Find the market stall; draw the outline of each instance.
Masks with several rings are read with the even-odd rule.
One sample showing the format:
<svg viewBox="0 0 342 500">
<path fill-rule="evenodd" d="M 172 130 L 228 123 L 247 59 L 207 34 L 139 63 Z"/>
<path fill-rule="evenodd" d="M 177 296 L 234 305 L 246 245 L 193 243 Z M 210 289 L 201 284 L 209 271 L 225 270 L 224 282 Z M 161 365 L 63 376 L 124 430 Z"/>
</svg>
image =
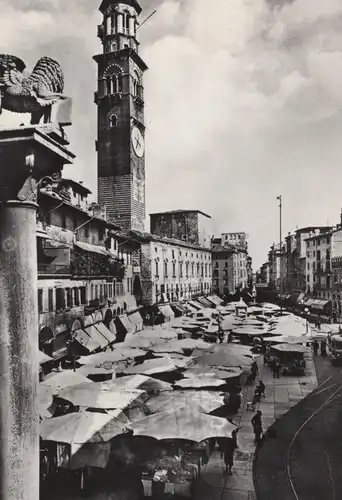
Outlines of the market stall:
<svg viewBox="0 0 342 500">
<path fill-rule="evenodd" d="M 304 356 L 308 349 L 302 345 L 298 344 L 281 344 L 277 345 L 273 345 L 270 350 L 273 351 L 275 356 L 279 358 L 282 369 L 282 373 L 285 375 L 304 375 L 306 364 Z"/>
</svg>

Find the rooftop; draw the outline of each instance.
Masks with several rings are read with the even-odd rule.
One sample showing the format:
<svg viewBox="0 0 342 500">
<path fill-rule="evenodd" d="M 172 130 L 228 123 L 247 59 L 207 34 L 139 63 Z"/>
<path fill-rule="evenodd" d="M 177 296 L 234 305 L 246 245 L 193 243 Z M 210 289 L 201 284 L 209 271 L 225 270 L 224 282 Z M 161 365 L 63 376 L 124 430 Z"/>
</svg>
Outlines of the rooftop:
<svg viewBox="0 0 342 500">
<path fill-rule="evenodd" d="M 138 15 L 141 13 L 142 9 L 140 5 L 137 0 L 103 0 L 99 8 L 100 11 L 103 12 L 109 6 L 121 3 L 121 4 L 125 4 L 133 7 L 137 11 Z"/>
<path fill-rule="evenodd" d="M 197 250 L 211 252 L 211 249 L 207 248 L 194 244 L 184 241 L 172 238 L 168 238 L 145 232 L 131 231 L 128 233 L 135 238 L 143 243 L 148 243 L 153 241 L 167 244 L 172 245 L 190 248 Z"/>
<path fill-rule="evenodd" d="M 58 183 L 60 186 L 64 186 L 62 185 L 73 187 L 74 191 L 82 194 L 90 194 L 92 193 L 88 188 L 84 186 L 82 181 L 80 182 L 75 181 L 71 179 L 63 178 Z"/>
<path fill-rule="evenodd" d="M 196 209 L 193 210 L 189 209 L 179 209 L 175 210 L 172 210 L 163 212 L 159 212 L 150 214 L 150 217 L 158 215 L 167 215 L 187 213 L 199 213 L 207 217 L 207 218 L 211 218 L 211 216 L 201 211 Z"/>
<path fill-rule="evenodd" d="M 302 228 L 296 230 L 295 232 L 296 234 L 298 233 L 314 231 L 317 229 L 318 229 L 321 231 L 328 231 L 332 229 L 332 227 L 330 226 L 310 226 Z"/>
</svg>

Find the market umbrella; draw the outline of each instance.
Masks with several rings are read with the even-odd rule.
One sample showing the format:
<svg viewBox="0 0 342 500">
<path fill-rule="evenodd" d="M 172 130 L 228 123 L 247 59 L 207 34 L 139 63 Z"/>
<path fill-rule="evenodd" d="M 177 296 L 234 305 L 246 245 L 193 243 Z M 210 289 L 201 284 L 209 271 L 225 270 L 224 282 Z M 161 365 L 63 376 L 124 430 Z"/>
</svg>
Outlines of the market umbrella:
<svg viewBox="0 0 342 500">
<path fill-rule="evenodd" d="M 230 315 L 226 315 L 223 320 L 222 325 L 223 330 L 231 330 L 235 327 L 242 325 L 242 321 L 238 318 L 236 316 Z"/>
<path fill-rule="evenodd" d="M 186 378 L 201 377 L 211 377 L 218 378 L 224 380 L 241 376 L 243 372 L 242 368 L 235 367 L 224 369 L 215 369 L 215 368 L 203 365 L 196 365 L 183 372 L 183 376 Z"/>
<path fill-rule="evenodd" d="M 144 406 L 150 414 L 153 414 L 162 411 L 174 411 L 181 407 L 195 405 L 199 405 L 204 409 L 205 413 L 209 413 L 223 406 L 223 398 L 219 396 L 217 392 L 204 390 L 178 390 L 167 393 L 163 393 L 150 398 L 145 404 Z"/>
<path fill-rule="evenodd" d="M 218 387 L 222 386 L 226 384 L 226 382 L 221 379 L 208 376 L 207 377 L 203 376 L 203 377 L 190 378 L 186 378 L 179 381 L 175 383 L 175 387 L 188 388 L 193 388 L 197 389 L 205 387 Z"/>
<path fill-rule="evenodd" d="M 297 344 L 302 344 L 307 343 L 312 341 L 312 339 L 310 336 L 309 338 L 305 336 L 291 336 L 279 335 L 281 336 L 268 337 L 264 337 L 264 340 L 267 341 L 276 343 Z"/>
<path fill-rule="evenodd" d="M 117 362 L 119 363 L 111 364 L 105 363 L 101 366 L 85 365 L 77 369 L 76 372 L 81 374 L 87 377 L 92 376 L 112 375 L 115 373 L 121 373 L 126 366 L 127 366 L 127 362 Z"/>
<path fill-rule="evenodd" d="M 262 314 L 263 310 L 263 308 L 262 307 L 254 306 L 250 306 L 247 311 L 248 315 L 253 315 Z"/>
<path fill-rule="evenodd" d="M 245 327 L 240 327 L 235 329 L 231 332 L 235 335 L 243 336 L 247 335 L 252 336 L 260 336 L 269 332 L 262 328 L 257 328 L 253 326 L 243 326 Z"/>
<path fill-rule="evenodd" d="M 173 339 L 177 339 L 177 333 L 173 330 L 171 329 L 169 330 L 161 328 L 149 328 L 141 331 L 134 336 L 139 337 L 150 340 L 155 340 L 159 341 L 162 339 L 168 340 Z"/>
<path fill-rule="evenodd" d="M 81 412 L 70 413 L 65 415 L 41 421 L 39 430 L 40 436 L 43 440 L 68 444 L 73 446 L 72 451 L 74 453 L 86 443 L 105 443 L 114 436 L 122 434 L 123 430 L 129 421 L 120 409 L 109 414 L 105 413 Z"/>
<path fill-rule="evenodd" d="M 171 372 L 176 370 L 180 368 L 185 368 L 189 363 L 189 361 L 185 359 L 172 359 L 167 356 L 163 356 L 165 357 L 148 360 L 141 364 L 131 367 L 125 368 L 124 371 L 127 374 L 139 374 L 148 375 L 164 373 Z"/>
<path fill-rule="evenodd" d="M 154 378 L 139 374 L 135 374 L 118 378 L 114 380 L 109 383 L 109 387 L 120 390 L 134 390 L 136 389 L 146 391 L 147 393 L 154 392 L 168 391 L 172 390 L 172 386 L 168 383 Z"/>
<path fill-rule="evenodd" d="M 127 347 L 134 348 L 146 349 L 150 348 L 153 343 L 153 339 L 151 338 L 146 338 L 138 334 L 135 334 L 135 335 L 128 337 L 123 344 Z M 163 341 L 165 342 L 164 338 Z"/>
<path fill-rule="evenodd" d="M 293 321 L 284 323 L 276 325 L 272 328 L 270 328 L 268 333 L 272 335 L 279 335 L 296 336 L 300 336 L 305 335 L 309 337 L 311 336 L 311 329 L 310 325 L 307 325 Z"/>
<path fill-rule="evenodd" d="M 38 397 L 39 413 L 41 418 L 51 418 L 54 412 L 55 408 L 53 393 L 51 387 L 39 384 L 38 393 Z"/>
<path fill-rule="evenodd" d="M 308 351 L 308 350 L 305 346 L 298 344 L 299 345 L 293 344 L 280 344 L 272 347 L 272 349 L 273 349 L 280 352 L 287 352 L 300 353 L 304 353 Z"/>
<path fill-rule="evenodd" d="M 195 363 L 201 365 L 231 367 L 242 367 L 252 365 L 253 359 L 248 357 L 244 355 L 239 355 L 226 351 L 221 350 L 221 351 L 203 355 L 195 359 Z"/>
<path fill-rule="evenodd" d="M 164 344 L 160 344 L 151 348 L 155 352 L 175 352 L 181 353 L 185 350 L 190 350 L 199 349 L 203 350 L 212 349 L 212 345 L 200 339 L 194 339 L 188 338 L 186 339 L 176 340 L 168 342 Z"/>
<path fill-rule="evenodd" d="M 130 405 L 137 405 L 142 404 L 148 397 L 144 391 L 138 390 L 118 390 L 107 385 L 95 383 L 88 387 L 86 384 L 82 386 L 71 387 L 64 389 L 59 392 L 58 397 L 71 402 L 74 406 L 78 406 L 88 408 L 111 409 L 124 409 Z"/>
<path fill-rule="evenodd" d="M 198 442 L 211 438 L 226 437 L 232 437 L 232 432 L 236 430 L 236 426 L 228 422 L 226 419 L 205 414 L 203 408 L 197 405 L 188 406 L 179 408 L 175 411 L 164 411 L 145 418 L 135 423 L 130 426 L 136 436 L 140 435 L 152 437 L 159 440 L 170 439 L 177 439 L 188 440 Z"/>
<path fill-rule="evenodd" d="M 146 355 L 146 351 L 141 349 L 125 347 L 124 348 L 120 348 L 113 351 L 100 352 L 95 354 L 81 357 L 77 360 L 79 364 L 84 365 L 90 365 L 100 367 L 104 364 L 114 364 L 118 361 L 124 361 L 122 360 L 132 359 Z"/>
<path fill-rule="evenodd" d="M 93 382 L 88 379 L 83 375 L 70 370 L 65 371 L 54 374 L 50 377 L 45 379 L 40 385 L 45 386 L 49 386 L 54 394 L 58 393 L 62 389 L 68 387 L 75 386 L 86 383 L 89 384 L 93 384 Z"/>
</svg>

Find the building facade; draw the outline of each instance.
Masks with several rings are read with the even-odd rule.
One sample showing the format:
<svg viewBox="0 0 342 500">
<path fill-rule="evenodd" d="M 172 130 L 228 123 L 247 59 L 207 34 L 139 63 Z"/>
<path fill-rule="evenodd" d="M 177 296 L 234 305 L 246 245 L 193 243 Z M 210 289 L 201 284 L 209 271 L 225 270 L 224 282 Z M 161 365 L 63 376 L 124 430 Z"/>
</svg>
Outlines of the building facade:
<svg viewBox="0 0 342 500">
<path fill-rule="evenodd" d="M 95 102 L 97 106 L 98 128 L 96 147 L 98 159 L 98 202 L 106 206 L 108 219 L 117 223 L 125 230 L 133 230 L 144 231 L 145 215 L 145 139 L 143 75 L 147 67 L 139 54 L 139 43 L 137 39 L 138 17 L 142 10 L 136 0 L 103 0 L 100 7 L 103 18 L 102 24 L 98 26 L 98 35 L 102 43 L 102 53 L 93 57 L 98 66 L 98 85 L 95 94 Z"/>
<path fill-rule="evenodd" d="M 190 244 L 200 246 L 204 248 L 210 248 L 212 233 L 212 222 L 210 216 L 198 210 L 175 210 L 166 212 L 150 214 L 150 219 L 151 233 L 160 237 L 180 240 Z"/>
<path fill-rule="evenodd" d="M 144 292 L 144 304 L 149 305 L 188 300 L 198 296 L 210 294 L 212 287 L 212 267 L 211 250 L 203 247 L 189 244 L 180 240 L 164 238 L 152 234 L 146 237 L 146 242 L 142 246 L 142 268 L 141 273 L 142 285 Z"/>
<path fill-rule="evenodd" d="M 234 294 L 237 289 L 243 289 L 249 286 L 252 280 L 252 262 L 248 253 L 248 249 L 246 233 L 223 233 L 220 238 L 212 238 L 213 266 L 213 289 L 221 295 Z"/>
<path fill-rule="evenodd" d="M 284 245 L 273 244 L 270 249 L 268 256 L 269 267 L 270 271 L 270 280 L 269 285 L 271 289 L 278 290 L 284 290 L 285 286 L 287 270 L 286 269 L 286 262 L 285 249 Z"/>
<path fill-rule="evenodd" d="M 137 310 L 137 302 L 141 301 L 140 267 L 135 265 L 133 256 L 140 252 L 140 243 L 126 236 L 124 240 L 118 233 L 118 228 L 107 222 L 99 206 L 88 203 L 89 190 L 79 183 L 65 179 L 57 179 L 52 186 L 42 189 L 39 194 L 39 207 L 37 228 L 38 284 L 39 337 L 39 348 L 56 359 L 65 356 L 67 343 L 76 331 L 86 326 L 102 322 L 109 326 L 113 319 Z"/>
<path fill-rule="evenodd" d="M 290 292 L 305 292 L 307 287 L 307 246 L 306 239 L 316 231 L 324 232 L 329 231 L 332 227 L 324 226 L 313 226 L 297 229 L 293 234 L 289 233 L 285 240 L 286 262 L 287 269 L 286 272 L 286 284 L 285 282 L 286 291 Z"/>
<path fill-rule="evenodd" d="M 333 235 L 335 242 L 338 237 L 336 231 L 333 229 L 329 231 L 321 231 L 317 229 L 313 232 L 312 232 L 306 240 L 306 270 L 307 274 L 306 281 L 306 293 L 316 298 L 320 298 L 330 300 L 333 298 L 334 290 L 334 283 L 332 267 L 332 247 Z"/>
<path fill-rule="evenodd" d="M 144 234 L 145 241 L 142 245 L 142 264 L 141 275 L 144 294 L 144 303 L 148 305 L 187 300 L 197 296 L 209 294 L 212 288 L 212 261 L 210 245 L 210 237 L 211 217 L 198 210 L 176 210 L 151 215 L 151 234 Z"/>
<path fill-rule="evenodd" d="M 232 245 L 237 247 L 241 247 L 246 249 L 248 248 L 247 235 L 245 232 L 235 232 L 233 233 L 222 233 L 221 236 L 221 240 L 222 246 L 228 246 Z"/>
<path fill-rule="evenodd" d="M 271 273 L 270 264 L 267 260 L 267 262 L 263 263 L 256 275 L 256 282 L 259 284 L 265 284 L 269 285 L 271 281 Z"/>
</svg>

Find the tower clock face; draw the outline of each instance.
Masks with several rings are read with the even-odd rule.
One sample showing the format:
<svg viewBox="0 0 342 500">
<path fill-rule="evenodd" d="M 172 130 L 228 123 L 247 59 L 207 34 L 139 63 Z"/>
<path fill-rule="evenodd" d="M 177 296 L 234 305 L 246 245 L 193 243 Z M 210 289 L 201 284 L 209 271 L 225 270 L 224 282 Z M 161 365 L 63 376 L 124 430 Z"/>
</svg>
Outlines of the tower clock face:
<svg viewBox="0 0 342 500">
<path fill-rule="evenodd" d="M 143 156 L 144 152 L 144 138 L 140 130 L 135 125 L 132 130 L 132 132 L 131 137 L 134 151 L 137 157 L 141 158 Z"/>
</svg>

